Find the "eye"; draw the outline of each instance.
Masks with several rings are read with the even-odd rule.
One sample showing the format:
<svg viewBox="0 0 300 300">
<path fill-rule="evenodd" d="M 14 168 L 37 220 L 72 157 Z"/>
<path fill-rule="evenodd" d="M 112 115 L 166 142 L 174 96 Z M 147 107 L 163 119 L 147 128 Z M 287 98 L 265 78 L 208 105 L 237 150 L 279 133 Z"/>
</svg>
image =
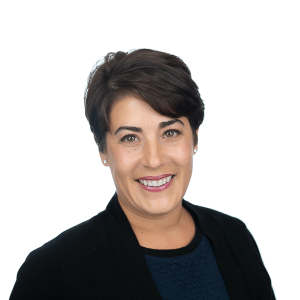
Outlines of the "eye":
<svg viewBox="0 0 300 300">
<path fill-rule="evenodd" d="M 121 141 L 124 142 L 126 142 L 130 143 L 136 141 L 134 139 L 136 138 L 137 140 L 137 136 L 133 135 L 127 135 L 123 137 L 122 137 Z"/>
<path fill-rule="evenodd" d="M 169 138 L 172 138 L 176 136 L 176 135 L 180 135 L 181 133 L 180 131 L 175 129 L 172 129 L 167 131 L 163 134 L 165 135 Z"/>
</svg>

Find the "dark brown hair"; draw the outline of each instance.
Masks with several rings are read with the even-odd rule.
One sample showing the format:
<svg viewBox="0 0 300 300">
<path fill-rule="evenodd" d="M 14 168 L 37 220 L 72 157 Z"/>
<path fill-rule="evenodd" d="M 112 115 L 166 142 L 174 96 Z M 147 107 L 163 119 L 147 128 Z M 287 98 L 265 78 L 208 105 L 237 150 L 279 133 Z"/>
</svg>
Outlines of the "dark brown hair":
<svg viewBox="0 0 300 300">
<path fill-rule="evenodd" d="M 186 64 L 177 56 L 162 52 L 149 49 L 140 49 L 127 53 L 123 52 L 109 53 L 105 56 L 103 60 L 97 63 L 89 75 L 84 97 L 85 107 L 85 114 L 88 120 L 96 142 L 101 153 L 106 153 L 106 134 L 110 129 L 109 117 L 113 104 L 120 98 L 130 95 L 147 102 L 155 111 L 162 115 L 174 118 L 187 117 L 192 130 L 195 146 L 198 142 L 196 131 L 203 122 L 204 114 L 204 104 L 200 96 L 197 84 L 192 80 L 190 71 Z"/>
</svg>

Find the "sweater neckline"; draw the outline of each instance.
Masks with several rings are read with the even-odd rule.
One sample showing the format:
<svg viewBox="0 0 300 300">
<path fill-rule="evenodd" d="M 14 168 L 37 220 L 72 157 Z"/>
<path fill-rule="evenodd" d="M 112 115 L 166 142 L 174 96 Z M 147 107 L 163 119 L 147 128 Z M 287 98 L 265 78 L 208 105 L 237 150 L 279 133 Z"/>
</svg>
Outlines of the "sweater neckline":
<svg viewBox="0 0 300 300">
<path fill-rule="evenodd" d="M 202 239 L 203 234 L 198 223 L 195 219 L 193 214 L 192 213 L 193 220 L 194 218 L 195 228 L 195 233 L 194 237 L 191 242 L 187 245 L 183 247 L 176 249 L 153 249 L 140 246 L 141 249 L 144 254 L 147 255 L 158 257 L 176 257 L 186 255 L 192 253 L 199 246 Z"/>
</svg>

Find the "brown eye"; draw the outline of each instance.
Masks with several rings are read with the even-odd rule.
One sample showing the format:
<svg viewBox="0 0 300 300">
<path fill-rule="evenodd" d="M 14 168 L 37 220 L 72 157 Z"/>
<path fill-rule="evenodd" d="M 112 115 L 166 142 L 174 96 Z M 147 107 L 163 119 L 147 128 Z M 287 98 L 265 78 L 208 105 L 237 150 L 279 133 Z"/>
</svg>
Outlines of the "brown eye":
<svg viewBox="0 0 300 300">
<path fill-rule="evenodd" d="M 181 134 L 182 133 L 178 130 L 169 130 L 165 132 L 165 134 L 168 138 L 172 138 L 176 136 L 177 135 Z"/>
<path fill-rule="evenodd" d="M 123 142 L 129 142 L 130 143 L 136 141 L 133 139 L 138 138 L 134 135 L 128 135 L 124 136 L 121 140 Z"/>
</svg>

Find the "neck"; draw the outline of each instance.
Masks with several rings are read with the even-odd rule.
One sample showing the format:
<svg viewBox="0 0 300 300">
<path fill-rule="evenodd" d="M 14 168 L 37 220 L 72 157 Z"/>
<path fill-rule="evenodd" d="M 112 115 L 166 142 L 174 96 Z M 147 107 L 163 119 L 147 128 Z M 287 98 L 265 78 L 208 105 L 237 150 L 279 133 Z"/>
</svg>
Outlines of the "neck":
<svg viewBox="0 0 300 300">
<path fill-rule="evenodd" d="M 119 201 L 120 205 L 122 208 L 134 232 L 138 236 L 146 236 L 155 238 L 176 235 L 184 225 L 184 221 L 186 218 L 186 210 L 182 206 L 182 200 L 177 206 L 177 207 L 167 214 L 157 216 L 141 215 L 127 208 L 124 204 Z"/>
</svg>

